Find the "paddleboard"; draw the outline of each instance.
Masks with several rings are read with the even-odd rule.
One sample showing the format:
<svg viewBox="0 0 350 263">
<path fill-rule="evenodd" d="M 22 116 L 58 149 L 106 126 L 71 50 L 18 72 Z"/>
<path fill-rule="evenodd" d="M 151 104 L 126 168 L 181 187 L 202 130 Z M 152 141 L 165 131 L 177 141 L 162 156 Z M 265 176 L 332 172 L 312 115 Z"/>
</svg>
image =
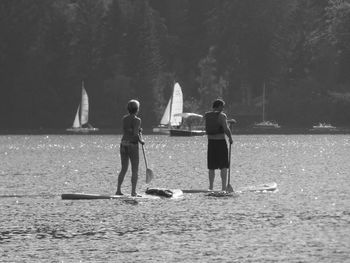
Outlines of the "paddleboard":
<svg viewBox="0 0 350 263">
<path fill-rule="evenodd" d="M 206 196 L 215 197 L 237 197 L 239 194 L 237 192 L 233 192 L 219 191 L 212 191 L 208 193 L 207 192 Z"/>
<path fill-rule="evenodd" d="M 131 199 L 150 198 L 157 198 L 154 196 L 143 195 L 132 197 L 134 196 L 128 195 L 110 195 L 98 194 L 78 193 L 66 193 L 61 195 L 62 200 L 83 200 L 102 199 L 121 199 L 119 200 L 127 199 Z"/>
<path fill-rule="evenodd" d="M 238 188 L 237 191 L 238 192 L 273 192 L 277 190 L 277 183 L 275 182 L 270 182 L 272 183 L 267 183 L 254 186 L 250 186 Z"/>
<path fill-rule="evenodd" d="M 180 198 L 183 194 L 181 190 L 180 189 L 176 189 L 168 190 L 167 188 L 167 191 L 171 191 L 173 193 L 172 196 L 159 195 L 153 194 L 149 194 L 145 193 L 138 196 L 124 195 L 108 195 L 98 194 L 78 193 L 66 193 L 61 195 L 62 200 L 82 200 L 103 199 L 115 199 L 124 200 L 137 199 L 135 200 L 142 199 L 149 199 L 170 198 Z"/>
<path fill-rule="evenodd" d="M 234 188 L 234 191 L 236 193 L 249 192 L 272 192 L 277 190 L 277 183 L 273 182 L 269 183 L 267 183 L 253 186 L 241 187 L 235 190 Z M 181 191 L 184 193 L 205 193 L 213 195 L 214 196 L 217 192 L 217 195 L 221 195 L 219 194 L 223 192 L 221 191 L 216 191 L 200 189 L 185 189 Z M 212 193 L 214 193 L 215 194 L 210 194 Z"/>
</svg>

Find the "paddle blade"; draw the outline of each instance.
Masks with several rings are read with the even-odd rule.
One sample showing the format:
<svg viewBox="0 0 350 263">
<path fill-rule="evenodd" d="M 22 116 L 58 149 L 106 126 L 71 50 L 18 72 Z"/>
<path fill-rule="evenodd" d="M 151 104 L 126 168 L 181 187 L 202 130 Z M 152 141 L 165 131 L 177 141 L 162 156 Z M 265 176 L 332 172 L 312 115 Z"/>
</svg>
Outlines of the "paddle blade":
<svg viewBox="0 0 350 263">
<path fill-rule="evenodd" d="M 146 182 L 147 184 L 151 182 L 154 176 L 153 172 L 152 170 L 147 168 L 146 171 Z"/>
<path fill-rule="evenodd" d="M 229 183 L 226 188 L 226 192 L 230 193 L 234 192 L 233 188 Z"/>
</svg>

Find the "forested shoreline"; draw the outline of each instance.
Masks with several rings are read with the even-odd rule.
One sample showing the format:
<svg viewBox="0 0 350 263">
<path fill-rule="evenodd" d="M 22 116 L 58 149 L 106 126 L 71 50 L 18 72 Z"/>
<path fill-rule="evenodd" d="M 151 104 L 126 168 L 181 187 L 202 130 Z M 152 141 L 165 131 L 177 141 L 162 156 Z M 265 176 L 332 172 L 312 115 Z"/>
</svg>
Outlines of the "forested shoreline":
<svg viewBox="0 0 350 263">
<path fill-rule="evenodd" d="M 259 120 L 262 106 L 262 86 L 266 84 L 267 116 L 281 125 L 295 127 L 306 127 L 319 122 L 330 122 L 335 125 L 350 126 L 350 0 L 98 0 L 0 0 L 0 7 L 0 128 L 66 128 L 71 126 L 81 94 L 81 84 L 83 80 L 90 99 L 90 122 L 101 128 L 119 128 L 121 118 L 125 113 L 126 102 L 133 97 L 140 100 L 143 126 L 148 128 L 157 125 L 171 93 L 174 82 L 179 82 L 183 90 L 184 100 L 184 110 L 201 114 L 208 110 L 213 99 L 223 97 L 227 104 L 225 110 L 229 116 L 237 119 L 245 125 Z"/>
</svg>

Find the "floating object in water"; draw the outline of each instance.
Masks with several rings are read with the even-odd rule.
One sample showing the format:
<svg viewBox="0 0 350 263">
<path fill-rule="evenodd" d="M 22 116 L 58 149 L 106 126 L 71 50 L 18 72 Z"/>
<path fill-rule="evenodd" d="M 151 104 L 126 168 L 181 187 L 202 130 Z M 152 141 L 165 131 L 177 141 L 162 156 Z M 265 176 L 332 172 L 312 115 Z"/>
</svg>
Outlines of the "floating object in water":
<svg viewBox="0 0 350 263">
<path fill-rule="evenodd" d="M 273 182 L 269 183 L 261 184 L 253 186 L 241 187 L 235 190 L 234 189 L 234 193 L 251 192 L 272 192 L 277 190 L 277 183 Z M 186 190 L 182 190 L 183 193 L 208 193 L 206 194 L 213 193 L 218 193 L 218 196 L 219 194 L 225 191 L 215 191 L 199 189 L 190 189 Z"/>
<path fill-rule="evenodd" d="M 104 199 L 111 199 L 128 200 L 149 199 L 158 199 L 163 197 L 168 198 L 178 198 L 182 196 L 183 194 L 181 190 L 179 189 L 170 190 L 168 189 L 157 188 L 151 189 L 153 188 L 148 188 L 145 194 L 137 195 L 139 196 L 123 195 L 108 195 L 98 194 L 76 193 L 70 193 L 62 194 L 61 196 L 62 200 L 81 200 Z"/>
</svg>

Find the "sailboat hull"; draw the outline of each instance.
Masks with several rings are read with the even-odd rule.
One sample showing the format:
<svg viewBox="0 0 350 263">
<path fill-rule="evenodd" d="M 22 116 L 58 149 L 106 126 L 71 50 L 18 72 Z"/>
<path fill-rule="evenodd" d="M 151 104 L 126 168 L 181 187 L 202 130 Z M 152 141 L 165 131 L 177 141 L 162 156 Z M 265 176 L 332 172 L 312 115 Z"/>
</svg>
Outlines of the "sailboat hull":
<svg viewBox="0 0 350 263">
<path fill-rule="evenodd" d="M 170 132 L 170 136 L 202 136 L 206 134 L 207 133 L 203 130 L 192 130 L 176 129 L 171 129 Z"/>
<path fill-rule="evenodd" d="M 276 123 L 267 122 L 264 122 L 260 123 L 254 124 L 253 128 L 260 129 L 278 129 L 281 127 Z"/>
<path fill-rule="evenodd" d="M 338 129 L 330 124 L 320 123 L 317 125 L 313 126 L 312 130 L 315 131 L 334 131 Z"/>
<path fill-rule="evenodd" d="M 170 133 L 170 129 L 167 127 L 157 126 L 159 127 L 155 127 L 152 129 L 153 133 L 160 134 L 169 135 Z"/>
<path fill-rule="evenodd" d="M 69 128 L 65 130 L 69 132 L 80 133 L 85 133 L 96 132 L 100 130 L 97 128 Z"/>
</svg>

